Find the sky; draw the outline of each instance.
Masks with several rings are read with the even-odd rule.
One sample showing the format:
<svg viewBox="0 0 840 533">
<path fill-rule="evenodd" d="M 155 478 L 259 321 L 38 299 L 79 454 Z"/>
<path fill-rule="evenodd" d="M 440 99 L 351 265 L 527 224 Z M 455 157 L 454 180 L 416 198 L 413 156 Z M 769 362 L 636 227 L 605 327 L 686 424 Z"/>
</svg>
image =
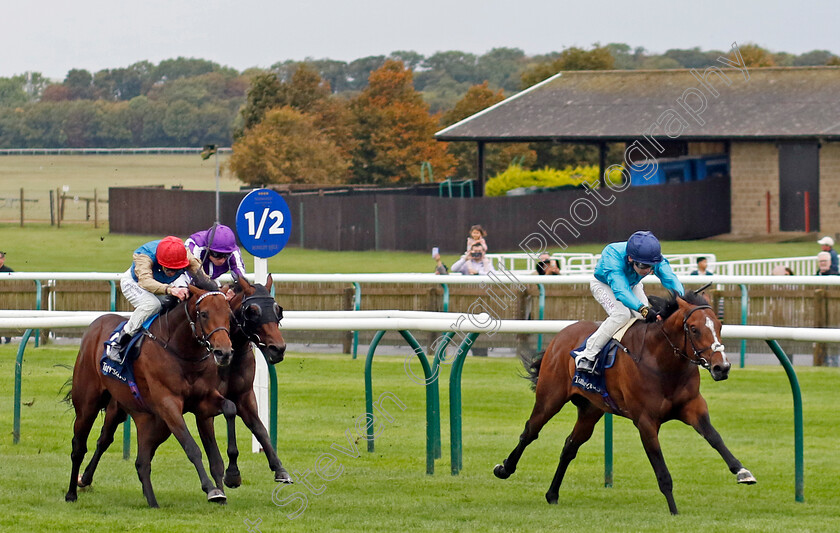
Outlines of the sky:
<svg viewBox="0 0 840 533">
<path fill-rule="evenodd" d="M 181 56 L 210 60 L 241 71 L 251 67 L 266 68 L 279 61 L 328 58 L 345 61 L 410 49 L 427 56 L 439 51 L 456 50 L 480 55 L 496 47 L 519 48 L 529 55 L 559 51 L 570 46 L 589 48 L 595 43 L 619 42 L 660 54 L 671 48 L 730 49 L 733 42 L 758 44 L 775 52 L 801 53 L 822 48 L 840 55 L 840 4 L 827 0 L 708 0 L 689 2 L 674 0 L 596 1 L 530 0 L 425 0 L 409 3 L 396 0 L 230 0 L 0 0 L 0 78 L 32 71 L 60 81 L 73 67 L 95 72 L 102 69 L 125 67 L 142 59 L 154 63 Z"/>
</svg>

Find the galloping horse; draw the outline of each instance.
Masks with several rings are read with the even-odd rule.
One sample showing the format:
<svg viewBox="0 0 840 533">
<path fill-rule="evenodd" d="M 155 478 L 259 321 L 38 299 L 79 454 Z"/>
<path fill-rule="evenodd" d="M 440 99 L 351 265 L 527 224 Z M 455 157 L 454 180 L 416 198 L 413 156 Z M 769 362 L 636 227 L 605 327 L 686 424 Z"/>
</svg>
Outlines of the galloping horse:
<svg viewBox="0 0 840 533">
<path fill-rule="evenodd" d="M 216 389 L 218 377 L 216 368 L 229 365 L 233 353 L 230 335 L 230 308 L 222 292 L 205 291 L 190 285 L 190 297 L 154 322 L 149 328 L 150 338 L 143 342 L 133 368 L 142 402 L 135 399 L 128 386 L 117 380 L 103 375 L 99 368 L 104 343 L 123 319 L 118 315 L 105 315 L 94 321 L 83 336 L 73 375 L 70 395 L 76 415 L 71 457 L 72 463 L 69 489 L 65 497 L 66 501 L 76 501 L 80 467 L 87 449 L 87 437 L 99 411 L 107 407 L 106 426 L 125 418 L 124 409 L 135 419 L 138 436 L 138 450 L 135 464 L 149 507 L 159 507 L 150 482 L 150 464 L 157 447 L 173 433 L 195 467 L 208 500 L 223 503 L 226 499 L 222 486 L 223 462 L 215 440 L 202 439 L 210 461 L 211 481 L 204 469 L 201 452 L 188 430 L 183 417 L 183 412 L 194 412 L 200 433 L 211 433 L 213 417 L 221 412 L 224 399 Z M 104 426 L 96 454 L 88 468 L 91 477 L 102 451 L 106 430 Z M 113 440 L 113 428 L 109 438 Z"/>
<path fill-rule="evenodd" d="M 647 455 L 672 515 L 678 512 L 672 493 L 672 480 L 660 448 L 658 434 L 662 422 L 675 419 L 692 426 L 720 454 L 739 483 L 752 484 L 756 479 L 725 446 L 721 437 L 711 424 L 707 405 L 699 390 L 700 378 L 698 366 L 706 367 L 715 381 L 727 379 L 730 367 L 720 340 L 721 325 L 702 294 L 695 290 L 682 297 L 672 294 L 669 301 L 650 296 L 651 302 L 662 311 L 662 322 L 648 324 L 636 323 L 629 329 L 622 342 L 630 354 L 618 352 L 614 366 L 605 372 L 606 388 L 615 405 L 611 407 L 599 393 L 584 391 L 572 385 L 576 365 L 569 352 L 581 345 L 597 327 L 594 322 L 580 321 L 556 334 L 542 357 L 525 364 L 536 393 L 536 402 L 518 444 L 503 463 L 494 468 L 495 477 L 505 479 L 515 472 L 517 464 L 526 446 L 535 440 L 543 426 L 570 400 L 578 409 L 577 422 L 565 442 L 556 472 L 545 497 L 549 504 L 557 504 L 560 486 L 569 463 L 574 459 L 580 446 L 591 437 L 595 425 L 606 411 L 631 419 L 638 430 Z"/>
<path fill-rule="evenodd" d="M 228 449 L 229 465 L 225 472 L 224 484 L 232 489 L 241 485 L 241 478 L 237 463 L 239 452 L 236 444 L 235 427 L 235 415 L 239 415 L 263 448 L 271 470 L 275 473 L 275 482 L 292 483 L 291 478 L 279 459 L 271 443 L 265 427 L 260 421 L 253 387 L 256 363 L 251 343 L 256 344 L 272 365 L 283 360 L 286 345 L 279 328 L 279 323 L 282 318 L 282 309 L 269 293 L 273 281 L 270 275 L 265 286 L 258 284 L 252 285 L 242 277 L 237 281 L 236 294 L 229 302 L 234 314 L 234 325 L 231 336 L 233 344 L 234 356 L 230 367 L 220 371 L 219 392 L 236 406 L 235 412 L 227 407 L 224 411 L 228 430 Z"/>
<path fill-rule="evenodd" d="M 283 361 L 286 345 L 278 326 L 282 316 L 282 309 L 269 294 L 273 279 L 269 276 L 266 285 L 251 284 L 243 277 L 239 278 L 235 287 L 236 294 L 229 303 L 233 316 L 231 338 L 234 354 L 229 365 L 218 369 L 218 382 L 215 386 L 227 400 L 222 409 L 228 423 L 228 449 L 229 465 L 224 474 L 224 484 L 232 489 L 241 485 L 241 478 L 237 463 L 239 452 L 236 444 L 235 427 L 235 415 L 240 416 L 262 446 L 277 482 L 292 483 L 291 479 L 272 446 L 266 429 L 260 420 L 253 390 L 256 363 L 251 343 L 256 344 L 267 358 L 270 365 Z M 126 412 L 112 399 L 106 409 L 106 415 L 93 457 L 78 481 L 79 488 L 89 486 L 102 455 L 113 442 L 116 429 L 126 418 Z M 200 435 L 208 454 L 207 443 L 216 441 L 210 424 Z"/>
</svg>

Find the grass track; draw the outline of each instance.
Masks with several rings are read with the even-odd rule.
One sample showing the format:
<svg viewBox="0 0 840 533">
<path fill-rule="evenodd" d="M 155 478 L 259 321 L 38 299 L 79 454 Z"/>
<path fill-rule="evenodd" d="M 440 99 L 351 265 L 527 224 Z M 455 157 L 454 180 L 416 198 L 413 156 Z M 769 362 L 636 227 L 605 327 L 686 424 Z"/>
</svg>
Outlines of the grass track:
<svg viewBox="0 0 840 533">
<path fill-rule="evenodd" d="M 447 374 L 443 376 L 443 458 L 436 463 L 437 473 L 431 477 L 424 475 L 424 392 L 405 375 L 401 357 L 379 357 L 373 366 L 375 395 L 390 390 L 406 404 L 406 411 L 393 410 L 396 421 L 383 429 L 373 454 L 364 452 L 364 440 L 357 440 L 361 457 L 340 459 L 345 471 L 335 480 L 324 482 L 311 473 L 309 481 L 324 493 L 310 496 L 307 510 L 293 522 L 284 516 L 293 510 L 272 504 L 274 485 L 263 456 L 244 452 L 240 460 L 245 485 L 228 491 L 229 505 L 222 507 L 205 503 L 195 472 L 173 438 L 163 444 L 153 463 L 152 477 L 161 509 L 147 510 L 132 462 L 121 460 L 120 445 L 106 453 L 92 489 L 81 493 L 75 505 L 62 501 L 68 480 L 72 413 L 60 402 L 59 389 L 71 372 L 65 367 L 74 361 L 75 349 L 63 347 L 28 348 L 24 365 L 22 435 L 20 445 L 11 444 L 14 348 L 3 345 L 0 356 L 0 531 L 248 531 L 243 520 L 262 520 L 260 531 L 302 530 L 307 531 L 674 531 L 836 531 L 840 522 L 838 437 L 836 392 L 840 386 L 840 374 L 832 368 L 799 368 L 805 408 L 805 503 L 794 503 L 792 399 L 783 369 L 775 367 L 736 368 L 727 382 L 715 383 L 703 372 L 703 388 L 715 423 L 731 450 L 760 480 L 752 487 L 738 486 L 718 455 L 691 429 L 673 421 L 662 428 L 661 443 L 674 480 L 675 496 L 681 515 L 670 517 L 632 423 L 616 419 L 615 487 L 603 489 L 603 431 L 599 428 L 569 469 L 557 507 L 543 502 L 563 440 L 573 424 L 574 410 L 566 407 L 527 450 L 515 475 L 505 482 L 494 478 L 490 469 L 512 449 L 533 403 L 533 395 L 518 374 L 516 360 L 469 358 L 464 373 L 464 471 L 457 477 L 449 476 Z M 278 368 L 281 391 L 280 456 L 290 471 L 305 472 L 334 443 L 348 445 L 344 433 L 363 412 L 363 361 L 340 355 L 290 354 Z M 240 423 L 239 448 L 250 449 L 249 439 Z M 307 489 L 300 483 L 281 492 L 279 497 Z"/>
</svg>

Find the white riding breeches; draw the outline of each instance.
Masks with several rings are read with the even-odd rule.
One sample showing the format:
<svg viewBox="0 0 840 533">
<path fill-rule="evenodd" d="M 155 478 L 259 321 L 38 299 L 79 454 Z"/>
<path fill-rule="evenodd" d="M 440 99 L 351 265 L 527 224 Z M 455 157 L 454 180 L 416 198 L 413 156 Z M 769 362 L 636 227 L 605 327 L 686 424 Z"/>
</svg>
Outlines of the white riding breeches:
<svg viewBox="0 0 840 533">
<path fill-rule="evenodd" d="M 619 330 L 634 316 L 640 316 L 636 311 L 630 309 L 618 300 L 610 286 L 597 280 L 590 281 L 590 289 L 596 300 L 607 312 L 608 316 L 594 333 L 588 339 L 584 350 L 580 353 L 580 357 L 593 360 L 614 334 Z M 645 294 L 641 282 L 632 288 L 633 293 L 644 305 L 648 305 L 648 300 Z"/>
<path fill-rule="evenodd" d="M 133 278 L 129 270 L 123 276 L 120 283 L 121 291 L 125 297 L 135 308 L 131 316 L 123 329 L 124 332 L 132 335 L 140 329 L 145 320 L 157 313 L 161 311 L 161 303 L 157 296 L 141 287 Z"/>
</svg>

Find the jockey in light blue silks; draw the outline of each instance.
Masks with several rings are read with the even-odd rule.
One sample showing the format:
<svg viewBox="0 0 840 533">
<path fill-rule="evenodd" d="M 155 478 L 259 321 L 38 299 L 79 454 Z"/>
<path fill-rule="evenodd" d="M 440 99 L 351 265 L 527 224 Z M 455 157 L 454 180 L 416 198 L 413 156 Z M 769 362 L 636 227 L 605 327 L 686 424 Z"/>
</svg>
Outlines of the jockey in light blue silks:
<svg viewBox="0 0 840 533">
<path fill-rule="evenodd" d="M 651 308 L 640 281 L 651 272 L 659 278 L 665 288 L 683 295 L 685 290 L 671 268 L 669 262 L 661 254 L 660 242 L 650 231 L 637 231 L 625 242 L 612 243 L 605 247 L 596 266 L 594 274 L 595 279 L 590 282 L 590 289 L 596 300 L 607 312 L 609 316 L 588 339 L 584 349 L 580 352 L 573 351 L 577 370 L 585 372 L 593 372 L 598 354 L 615 333 L 628 323 L 634 315 L 641 315 L 648 323 L 658 319 L 661 310 Z"/>
</svg>

